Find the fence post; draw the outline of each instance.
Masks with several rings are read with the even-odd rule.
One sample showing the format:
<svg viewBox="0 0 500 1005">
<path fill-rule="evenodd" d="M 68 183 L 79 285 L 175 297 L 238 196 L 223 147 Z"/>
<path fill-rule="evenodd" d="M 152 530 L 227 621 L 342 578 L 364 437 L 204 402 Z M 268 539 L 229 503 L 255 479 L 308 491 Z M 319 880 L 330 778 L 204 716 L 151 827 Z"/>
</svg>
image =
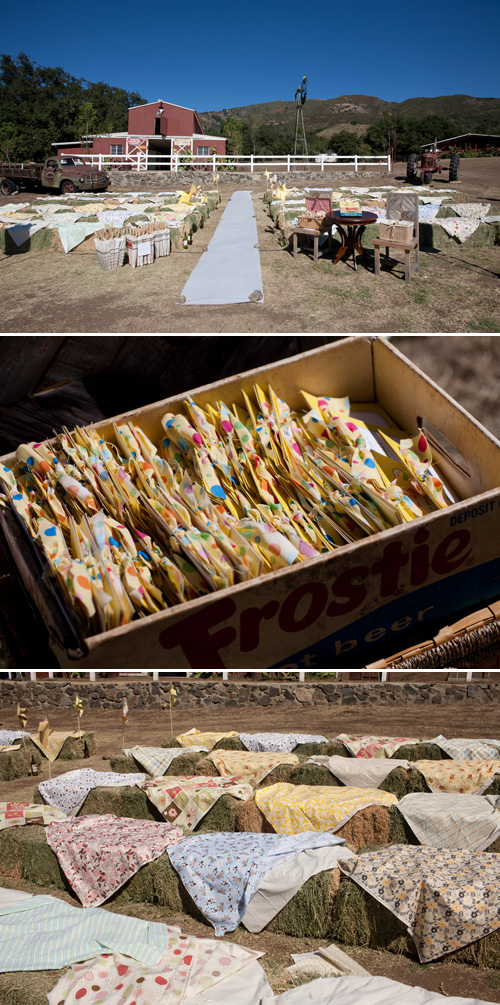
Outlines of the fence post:
<svg viewBox="0 0 500 1005">
<path fill-rule="evenodd" d="M 102 169 L 102 154 L 99 154 L 99 171 L 103 170 Z"/>
<path fill-rule="evenodd" d="M 90 681 L 95 681 L 96 679 L 96 671 L 89 671 L 89 677 Z"/>
<path fill-rule="evenodd" d="M 305 680 L 305 672 L 306 671 L 302 670 L 300 671 L 299 672 L 299 682 L 304 682 Z"/>
<path fill-rule="evenodd" d="M 388 167 L 388 174 L 392 173 L 391 172 L 391 157 L 389 153 L 387 157 Z"/>
<path fill-rule="evenodd" d="M 30 675 L 30 680 L 32 681 L 36 681 L 37 677 L 36 675 L 36 671 L 32 670 L 29 671 Z"/>
<path fill-rule="evenodd" d="M 214 175 L 216 172 L 216 156 L 218 156 L 214 153 L 212 156 L 212 168 Z"/>
<path fill-rule="evenodd" d="M 153 673 L 153 680 L 156 681 L 159 679 L 159 674 L 158 670 L 154 670 Z"/>
<path fill-rule="evenodd" d="M 358 156 L 356 155 L 354 155 L 354 161 L 355 169 L 355 173 L 357 173 L 358 169 Z"/>
<path fill-rule="evenodd" d="M 287 155 L 287 172 L 290 173 L 290 155 Z"/>
<path fill-rule="evenodd" d="M 253 173 L 254 169 L 254 158 L 253 154 L 251 155 L 250 156 L 250 172 Z"/>
<path fill-rule="evenodd" d="M 321 160 L 321 171 L 324 172 L 324 155 L 322 155 Z"/>
<path fill-rule="evenodd" d="M 222 676 L 223 681 L 227 681 L 228 679 L 228 671 L 223 669 Z"/>
</svg>

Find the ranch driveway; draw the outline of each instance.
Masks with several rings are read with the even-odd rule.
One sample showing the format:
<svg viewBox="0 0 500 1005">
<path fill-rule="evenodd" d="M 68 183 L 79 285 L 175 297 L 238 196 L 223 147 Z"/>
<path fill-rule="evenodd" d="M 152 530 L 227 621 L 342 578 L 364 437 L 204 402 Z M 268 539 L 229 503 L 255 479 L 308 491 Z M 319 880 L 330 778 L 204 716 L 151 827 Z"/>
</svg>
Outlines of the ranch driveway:
<svg viewBox="0 0 500 1005">
<path fill-rule="evenodd" d="M 251 731 L 297 730 L 333 736 L 340 732 L 364 732 L 391 735 L 395 732 L 429 738 L 440 732 L 448 736 L 500 736 L 498 704 L 469 704 L 455 703 L 443 706 L 371 708 L 360 710 L 349 708 L 311 708 L 295 710 L 280 710 L 256 707 L 238 708 L 174 710 L 174 732 L 178 733 L 195 726 L 200 729 Z M 441 962 L 423 966 L 406 956 L 397 956 L 386 951 L 367 949 L 349 949 L 350 955 L 371 973 L 386 976 L 412 986 L 419 986 L 449 995 L 477 998 L 500 1004 L 500 971 L 475 968 L 451 962 Z M 291 964 L 290 953 L 311 951 L 327 942 L 311 939 L 299 939 L 268 932 L 252 935 L 241 929 L 225 938 L 266 953 L 261 962 L 266 969 L 273 988 L 277 994 L 292 985 L 284 969 Z M 121 750 L 121 710 L 93 710 L 85 712 L 82 726 L 95 731 L 99 752 L 95 757 L 79 762 L 54 762 L 52 776 L 80 767 L 106 770 L 108 758 Z M 170 735 L 169 712 L 131 709 L 126 730 L 126 745 L 159 743 Z M 210 938 L 214 931 L 204 923 L 182 914 L 166 917 L 161 908 L 146 904 L 132 904 L 116 909 L 121 913 L 132 913 L 139 917 L 180 925 L 186 933 Z M 0 782 L 0 800 L 31 798 L 34 781 L 18 779 L 14 782 Z M 74 729 L 75 719 L 72 709 L 50 711 L 51 726 L 58 729 Z M 31 975 L 0 975 L 0 993 L 13 986 L 30 988 L 34 986 Z M 0 728 L 16 728 L 15 707 L 1 709 Z M 21 880 L 2 878 L 2 884 L 40 894 L 40 888 Z M 34 978 L 35 985 L 51 987 L 55 981 L 53 975 L 42 972 Z M 45 891 L 75 904 L 71 895 L 46 889 Z M 118 683 L 109 683 L 110 688 L 120 687 Z M 29 724 L 37 715 L 32 712 Z"/>
<path fill-rule="evenodd" d="M 205 307 L 183 307 L 176 304 L 185 283 L 216 228 L 228 199 L 236 189 L 251 188 L 251 183 L 235 185 L 230 183 L 222 185 L 222 207 L 211 215 L 205 228 L 196 234 L 189 250 L 176 250 L 150 267 L 101 271 L 91 244 L 65 255 L 60 247 L 8 256 L 0 252 L 0 267 L 3 290 L 3 333 L 282 333 L 499 332 L 498 295 L 500 268 L 500 247 L 482 248 L 450 241 L 446 251 L 422 251 L 420 269 L 408 284 L 403 281 L 401 272 L 374 277 L 372 252 L 361 259 L 357 274 L 344 260 L 334 266 L 328 258 L 315 263 L 303 252 L 294 260 L 290 252 L 279 247 L 277 233 L 262 200 L 264 185 L 256 182 L 253 193 L 261 259 L 264 303 Z M 492 215 L 500 212 L 500 158 L 462 160 L 460 181 L 452 186 L 466 192 L 470 201 L 490 202 Z M 357 177 L 358 185 L 403 183 L 406 165 L 397 164 L 394 177 L 361 172 Z M 434 179 L 433 190 L 445 193 L 449 184 L 447 171 Z M 8 200 L 0 197 L 0 207 L 7 201 L 23 201 L 35 197 L 22 193 Z"/>
</svg>

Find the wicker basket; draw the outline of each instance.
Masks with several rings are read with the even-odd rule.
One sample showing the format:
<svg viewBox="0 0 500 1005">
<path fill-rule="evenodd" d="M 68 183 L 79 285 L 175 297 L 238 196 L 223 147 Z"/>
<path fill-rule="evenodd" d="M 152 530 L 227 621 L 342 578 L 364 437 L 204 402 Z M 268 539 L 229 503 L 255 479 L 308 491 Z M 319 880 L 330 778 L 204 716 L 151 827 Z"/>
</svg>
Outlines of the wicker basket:
<svg viewBox="0 0 500 1005">
<path fill-rule="evenodd" d="M 298 227 L 302 229 L 306 229 L 310 231 L 314 231 L 321 233 L 328 231 L 330 224 L 330 222 L 325 214 L 321 213 L 311 213 L 303 216 L 298 219 Z"/>
<path fill-rule="evenodd" d="M 385 240 L 396 241 L 402 243 L 408 243 L 412 240 L 414 225 L 412 221 L 406 221 L 389 220 L 380 222 L 379 240 Z"/>
<path fill-rule="evenodd" d="M 126 240 L 124 234 L 123 236 L 104 240 L 96 238 L 94 240 L 99 265 L 106 270 L 117 268 L 123 266 L 125 254 Z"/>
<path fill-rule="evenodd" d="M 154 242 L 152 234 L 136 236 L 127 235 L 126 244 L 129 264 L 134 268 L 153 263 L 155 252 Z"/>
</svg>

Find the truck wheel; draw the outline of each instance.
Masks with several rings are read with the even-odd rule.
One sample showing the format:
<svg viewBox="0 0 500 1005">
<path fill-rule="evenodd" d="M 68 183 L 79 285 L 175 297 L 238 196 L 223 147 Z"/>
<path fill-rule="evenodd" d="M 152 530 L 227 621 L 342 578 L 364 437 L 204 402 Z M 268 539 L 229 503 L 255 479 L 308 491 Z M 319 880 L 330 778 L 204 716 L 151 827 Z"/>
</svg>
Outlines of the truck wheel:
<svg viewBox="0 0 500 1005">
<path fill-rule="evenodd" d="M 450 159 L 449 178 L 450 181 L 457 181 L 459 177 L 460 165 L 460 158 L 457 153 L 452 154 Z"/>
<path fill-rule="evenodd" d="M 425 176 L 425 183 L 426 185 L 430 185 L 432 182 L 432 172 L 426 172 L 424 178 Z"/>
<path fill-rule="evenodd" d="M 61 184 L 60 189 L 62 194 L 66 194 L 75 193 L 76 189 L 75 185 L 69 180 L 64 180 Z"/>
<path fill-rule="evenodd" d="M 408 155 L 407 164 L 407 171 L 406 180 L 413 183 L 417 180 L 418 170 L 418 157 L 416 153 L 412 153 Z"/>
<path fill-rule="evenodd" d="M 0 184 L 0 190 L 2 195 L 8 196 L 16 192 L 16 185 L 11 179 L 3 178 Z"/>
</svg>

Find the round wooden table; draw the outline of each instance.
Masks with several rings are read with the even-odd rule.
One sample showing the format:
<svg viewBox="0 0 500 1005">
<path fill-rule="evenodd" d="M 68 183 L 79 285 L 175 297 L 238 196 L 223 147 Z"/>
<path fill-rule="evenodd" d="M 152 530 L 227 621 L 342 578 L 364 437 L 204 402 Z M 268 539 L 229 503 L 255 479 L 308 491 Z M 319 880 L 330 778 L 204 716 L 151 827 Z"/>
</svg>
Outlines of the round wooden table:
<svg viewBox="0 0 500 1005">
<path fill-rule="evenodd" d="M 362 235 L 366 226 L 373 223 L 377 222 L 378 218 L 376 214 L 365 211 L 356 216 L 343 216 L 338 210 L 332 212 L 329 217 L 333 224 L 337 226 L 341 239 L 341 246 L 338 251 L 333 264 L 335 264 L 345 255 L 352 251 L 354 269 L 357 270 L 356 255 L 356 251 L 363 256 L 363 249 L 361 243 Z"/>
</svg>

